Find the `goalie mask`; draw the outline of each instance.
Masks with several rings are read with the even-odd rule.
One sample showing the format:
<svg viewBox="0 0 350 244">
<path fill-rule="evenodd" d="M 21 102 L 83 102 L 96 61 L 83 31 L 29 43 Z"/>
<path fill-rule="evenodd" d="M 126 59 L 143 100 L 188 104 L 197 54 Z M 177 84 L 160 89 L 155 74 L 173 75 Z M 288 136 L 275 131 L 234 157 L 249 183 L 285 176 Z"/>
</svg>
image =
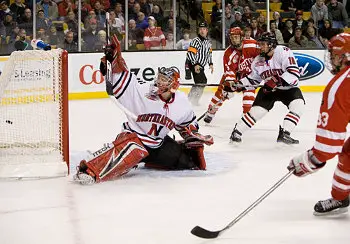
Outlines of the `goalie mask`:
<svg viewBox="0 0 350 244">
<path fill-rule="evenodd" d="M 158 73 L 155 79 L 155 82 L 151 85 L 150 89 L 150 93 L 148 94 L 148 98 L 154 99 L 158 97 L 158 95 L 168 92 L 175 93 L 175 92 L 178 88 L 180 84 L 180 72 L 178 68 L 176 67 L 164 68 L 166 67 L 160 67 L 162 68 L 158 68 Z"/>
<path fill-rule="evenodd" d="M 336 74 L 337 73 L 344 67 L 350 65 L 350 34 L 346 33 L 341 33 L 332 38 L 331 39 L 328 44 L 328 49 L 325 53 L 325 64 L 327 68 L 332 74 Z"/>
</svg>

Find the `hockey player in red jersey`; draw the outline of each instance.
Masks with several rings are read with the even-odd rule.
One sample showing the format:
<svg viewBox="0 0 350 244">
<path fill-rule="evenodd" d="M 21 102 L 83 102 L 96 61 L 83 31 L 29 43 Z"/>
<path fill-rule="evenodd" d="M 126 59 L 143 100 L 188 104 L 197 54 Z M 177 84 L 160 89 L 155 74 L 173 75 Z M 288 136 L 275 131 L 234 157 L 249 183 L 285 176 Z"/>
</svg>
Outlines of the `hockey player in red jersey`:
<svg viewBox="0 0 350 244">
<path fill-rule="evenodd" d="M 350 120 L 350 34 L 342 33 L 332 38 L 329 42 L 328 49 L 325 58 L 325 63 L 327 67 L 335 75 L 325 88 L 322 99 L 317 126 L 315 143 L 313 147 L 300 155 L 293 158 L 288 167 L 289 170 L 294 170 L 294 174 L 300 177 L 316 172 L 325 165 L 327 161 L 339 154 L 338 163 L 333 176 L 332 189 L 331 193 L 332 198 L 320 201 L 314 206 L 315 215 L 323 215 L 347 212 L 349 204 L 350 186 L 350 138 L 346 138 L 346 128 Z"/>
<path fill-rule="evenodd" d="M 110 180 L 125 174 L 139 163 L 144 162 L 147 167 L 166 169 L 170 170 L 195 169 L 206 170 L 206 164 L 203 152 L 204 144 L 210 145 L 214 142 L 212 137 L 199 134 L 195 115 L 185 94 L 177 90 L 179 86 L 180 73 L 176 67 L 160 68 L 153 84 L 146 83 L 140 84 L 134 74 L 129 71 L 121 54 L 120 44 L 115 34 L 112 38 L 112 44 L 106 47 L 106 55 L 101 59 L 100 69 L 102 74 L 106 75 L 106 60 L 110 61 L 112 72 L 111 77 L 106 81 L 108 94 L 118 101 L 120 108 L 126 113 L 127 121 L 123 125 L 123 130 L 112 143 L 107 144 L 81 161 L 74 179 L 83 184 L 88 184 Z M 167 135 L 174 127 L 184 139 L 181 141 L 176 141 Z"/>
<path fill-rule="evenodd" d="M 244 77 L 251 72 L 251 64 L 255 58 L 260 52 L 256 41 L 252 39 L 253 40 L 243 40 L 243 33 L 240 27 L 236 27 L 231 28 L 229 33 L 230 39 L 230 46 L 225 50 L 223 58 L 224 73 L 221 79 L 220 84 L 217 90 L 212 98 L 210 103 L 208 107 L 208 110 L 204 119 L 205 123 L 210 123 L 215 115 L 218 109 L 222 106 L 223 102 L 233 96 L 233 92 L 237 89 L 232 90 L 231 84 Z M 253 103 L 255 96 L 255 88 L 243 91 L 243 113 L 247 113 L 250 109 Z"/>
</svg>

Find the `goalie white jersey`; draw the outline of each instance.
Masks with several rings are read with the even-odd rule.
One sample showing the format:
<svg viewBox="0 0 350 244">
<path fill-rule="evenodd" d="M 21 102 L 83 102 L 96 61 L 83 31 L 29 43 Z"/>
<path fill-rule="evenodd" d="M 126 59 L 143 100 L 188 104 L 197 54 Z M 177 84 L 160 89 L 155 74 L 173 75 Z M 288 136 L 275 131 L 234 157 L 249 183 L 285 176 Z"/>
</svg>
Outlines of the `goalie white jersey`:
<svg viewBox="0 0 350 244">
<path fill-rule="evenodd" d="M 245 78 L 241 80 L 242 84 L 246 86 L 260 84 L 264 80 L 271 76 L 279 77 L 283 79 L 282 86 L 291 87 L 298 87 L 299 83 L 300 74 L 298 65 L 293 53 L 289 48 L 284 46 L 278 45 L 274 50 L 273 56 L 268 60 L 261 56 L 260 55 L 255 58 L 251 66 L 252 72 Z"/>
<path fill-rule="evenodd" d="M 197 127 L 196 117 L 188 100 L 186 95 L 182 92 L 176 91 L 168 102 L 162 100 L 160 96 L 155 101 L 146 97 L 150 90 L 150 83 L 139 84 L 133 72 L 125 71 L 120 73 L 112 73 L 113 93 L 118 102 L 126 108 L 131 113 L 126 115 L 128 119 L 128 122 L 123 123 L 123 131 L 136 132 L 143 144 L 152 148 L 156 148 L 161 145 L 165 136 L 174 128 L 177 130 L 181 130 L 192 123 Z M 134 114 L 137 118 L 131 115 L 129 114 Z"/>
</svg>

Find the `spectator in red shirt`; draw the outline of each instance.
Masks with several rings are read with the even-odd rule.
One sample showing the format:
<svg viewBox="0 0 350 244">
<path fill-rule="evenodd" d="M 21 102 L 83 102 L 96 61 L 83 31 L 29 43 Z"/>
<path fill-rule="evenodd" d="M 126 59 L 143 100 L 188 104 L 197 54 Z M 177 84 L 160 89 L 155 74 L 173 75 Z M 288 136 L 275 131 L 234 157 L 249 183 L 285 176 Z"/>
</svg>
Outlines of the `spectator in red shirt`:
<svg viewBox="0 0 350 244">
<path fill-rule="evenodd" d="M 76 5 L 70 0 L 66 0 L 62 1 L 62 2 L 58 4 L 58 12 L 59 16 L 63 17 L 67 16 L 68 12 L 74 11 L 76 9 Z"/>
<path fill-rule="evenodd" d="M 155 19 L 153 16 L 149 16 L 148 18 L 148 22 L 149 26 L 145 31 L 144 36 L 144 43 L 146 50 L 157 50 L 164 49 L 166 45 L 166 42 L 165 37 L 160 27 L 156 27 L 155 24 Z"/>
</svg>

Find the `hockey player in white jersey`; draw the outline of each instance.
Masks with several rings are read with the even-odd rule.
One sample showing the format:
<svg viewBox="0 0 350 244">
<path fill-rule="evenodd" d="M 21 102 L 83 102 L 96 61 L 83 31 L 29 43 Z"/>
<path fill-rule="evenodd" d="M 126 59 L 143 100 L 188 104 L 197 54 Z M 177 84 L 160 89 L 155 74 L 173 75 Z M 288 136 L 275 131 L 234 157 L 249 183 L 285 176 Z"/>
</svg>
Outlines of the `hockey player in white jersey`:
<svg viewBox="0 0 350 244">
<path fill-rule="evenodd" d="M 251 66 L 252 72 L 246 77 L 240 80 L 239 84 L 231 84 L 234 86 L 248 87 L 258 85 L 263 81 L 263 86 L 258 93 L 250 111 L 242 116 L 238 123 L 235 126 L 230 138 L 230 142 L 241 142 L 243 133 L 248 129 L 254 126 L 256 122 L 268 113 L 273 107 L 276 100 L 281 102 L 290 109 L 284 118 L 283 127 L 280 126 L 277 142 L 282 142 L 288 144 L 296 144 L 300 143 L 289 135 L 298 123 L 303 110 L 305 103 L 302 93 L 298 86 L 300 74 L 298 65 L 292 51 L 288 48 L 281 45 L 277 45 L 277 41 L 275 35 L 269 32 L 264 32 L 258 41 L 261 49 L 261 54 L 255 58 Z"/>
<path fill-rule="evenodd" d="M 95 152 L 91 153 L 90 157 L 81 161 L 75 179 L 83 184 L 106 181 L 125 174 L 139 163 L 144 162 L 146 167 L 158 168 L 171 170 L 194 169 L 206 170 L 206 164 L 203 153 L 204 144 L 211 145 L 214 139 L 210 136 L 203 136 L 198 133 L 198 126 L 195 115 L 185 94 L 177 90 L 179 86 L 180 73 L 176 67 L 160 68 L 153 84 L 146 83 L 142 84 L 138 83 L 135 75 L 129 71 L 121 54 L 119 42 L 115 34 L 112 38 L 112 44 L 106 47 L 106 54 L 101 60 L 100 70 L 105 76 L 106 72 L 106 60 L 110 61 L 112 69 L 111 81 L 106 81 L 108 93 L 116 99 L 123 109 L 127 117 L 127 121 L 123 125 L 123 132 L 119 134 L 115 140 Z M 185 140 L 176 141 L 167 135 L 174 127 Z"/>
</svg>

